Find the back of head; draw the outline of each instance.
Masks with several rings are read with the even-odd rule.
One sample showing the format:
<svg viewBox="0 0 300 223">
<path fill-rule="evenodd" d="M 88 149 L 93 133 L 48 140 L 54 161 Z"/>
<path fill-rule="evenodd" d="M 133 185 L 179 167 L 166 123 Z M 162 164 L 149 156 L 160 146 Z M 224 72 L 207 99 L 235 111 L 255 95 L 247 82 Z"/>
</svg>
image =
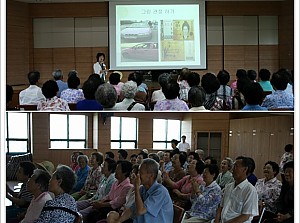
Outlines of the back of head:
<svg viewBox="0 0 300 223">
<path fill-rule="evenodd" d="M 269 70 L 267 69 L 262 69 L 260 70 L 258 75 L 261 80 L 264 81 L 269 81 L 271 76 L 271 74 Z"/>
<path fill-rule="evenodd" d="M 247 73 L 248 78 L 252 81 L 256 80 L 257 76 L 257 74 L 255 70 L 248 70 Z"/>
<path fill-rule="evenodd" d="M 115 72 L 114 71 L 111 75 L 110 73 L 109 80 L 110 84 L 115 85 L 117 85 L 120 81 L 120 74 Z"/>
<path fill-rule="evenodd" d="M 56 69 L 56 70 L 52 72 L 52 75 L 55 80 L 61 80 L 63 78 L 63 74 L 62 70 L 58 69 Z"/>
<path fill-rule="evenodd" d="M 68 77 L 68 78 L 74 76 L 78 77 L 78 72 L 75 70 L 71 70 L 70 72 L 69 70 Z"/>
<path fill-rule="evenodd" d="M 292 152 L 294 147 L 292 144 L 287 144 L 285 147 L 285 152 Z"/>
<path fill-rule="evenodd" d="M 246 103 L 250 105 L 258 105 L 262 103 L 264 96 L 264 92 L 260 84 L 258 83 L 252 82 L 250 83 L 244 87 L 243 93 Z"/>
<path fill-rule="evenodd" d="M 27 76 L 29 81 L 30 85 L 36 85 L 36 84 L 40 78 L 40 72 L 38 71 L 33 71 L 29 72 Z"/>
<path fill-rule="evenodd" d="M 179 96 L 179 92 L 180 88 L 178 83 L 172 79 L 173 80 L 169 80 L 167 84 L 164 86 L 162 86 L 162 91 L 164 94 L 167 100 L 168 98 L 169 100 L 177 98 Z"/>
<path fill-rule="evenodd" d="M 273 74 L 270 81 L 273 87 L 277 90 L 284 90 L 286 89 L 289 82 L 289 76 L 288 71 L 282 69 L 277 72 Z"/>
<path fill-rule="evenodd" d="M 120 153 L 124 160 L 125 159 L 126 159 L 128 155 L 127 151 L 123 149 L 119 149 L 118 151 L 119 155 Z"/>
<path fill-rule="evenodd" d="M 112 85 L 108 83 L 103 83 L 105 84 L 100 85 L 97 90 L 95 94 L 95 98 L 103 107 L 104 108 L 112 108 L 116 104 L 117 98 L 117 93 L 115 89 Z"/>
<path fill-rule="evenodd" d="M 228 71 L 224 70 L 220 70 L 218 73 L 217 77 L 221 85 L 227 85 L 230 79 L 230 73 L 229 75 Z"/>
<path fill-rule="evenodd" d="M 198 86 L 194 86 L 192 87 L 191 87 L 188 93 L 188 102 L 193 106 L 191 107 L 196 107 L 203 106 L 203 104 L 206 98 L 204 89 L 202 87 Z"/>
<path fill-rule="evenodd" d="M 68 85 L 68 87 L 71 89 L 77 89 L 80 84 L 80 80 L 77 76 L 73 75 L 72 75 L 70 76 L 69 77 L 67 81 Z"/>
<path fill-rule="evenodd" d="M 137 90 L 137 83 L 133 81 L 128 81 L 126 82 L 125 82 L 121 89 L 121 91 L 125 98 L 127 98 L 131 99 L 135 97 Z"/>
<path fill-rule="evenodd" d="M 36 168 L 36 167 L 32 162 L 28 161 L 23 161 L 21 162 L 20 162 L 19 166 L 20 164 L 20 166 L 23 170 L 24 175 L 29 176 L 27 177 L 31 177 L 31 176 Z"/>
<path fill-rule="evenodd" d="M 128 81 L 132 81 L 136 82 L 137 86 L 141 85 L 141 84 L 143 81 L 143 76 L 142 72 L 136 72 L 138 71 L 131 73 L 130 73 L 128 77 Z"/>
<path fill-rule="evenodd" d="M 109 151 L 105 153 L 106 157 L 108 157 L 114 159 L 114 153 L 110 151 Z"/>
<path fill-rule="evenodd" d="M 93 79 L 89 79 L 85 81 L 82 87 L 83 92 L 85 99 L 87 99 L 91 100 L 95 99 L 95 93 L 99 86 L 100 85 L 99 82 L 93 80 Z"/>
<path fill-rule="evenodd" d="M 56 95 L 59 90 L 58 86 L 56 82 L 57 81 L 49 80 L 45 82 L 42 87 L 42 92 L 43 94 L 47 99 L 52 98 Z"/>
<path fill-rule="evenodd" d="M 247 73 L 246 70 L 242 69 L 237 69 L 236 74 L 237 79 L 247 77 Z"/>
<path fill-rule="evenodd" d="M 201 83 L 201 85 L 207 94 L 211 94 L 215 92 L 219 89 L 220 85 L 220 84 L 217 78 L 214 74 L 210 73 L 206 73 L 206 74 L 202 76 Z"/>
<path fill-rule="evenodd" d="M 245 87 L 251 83 L 251 80 L 247 77 L 241 77 L 243 78 L 239 78 L 237 81 L 237 90 L 241 93 L 243 93 Z"/>
<path fill-rule="evenodd" d="M 187 77 L 187 83 L 188 83 L 190 87 L 197 86 L 199 86 L 200 82 L 200 74 L 199 74 L 195 72 L 190 72 Z"/>
<path fill-rule="evenodd" d="M 61 182 L 60 186 L 63 190 L 64 192 L 69 193 L 72 189 L 75 184 L 76 180 L 76 176 L 72 169 L 69 167 L 65 165 L 58 165 L 57 169 L 56 170 L 53 175 L 54 178 L 55 176 L 57 180 L 61 180 Z"/>
<path fill-rule="evenodd" d="M 89 74 L 88 80 L 94 80 L 92 81 L 97 82 L 98 86 L 104 83 L 105 83 L 103 79 L 101 78 L 99 74 L 94 73 L 90 75 Z"/>
<path fill-rule="evenodd" d="M 166 85 L 168 83 L 170 76 L 170 74 L 168 73 L 164 73 L 160 74 L 158 78 L 158 82 L 161 87 Z"/>
</svg>

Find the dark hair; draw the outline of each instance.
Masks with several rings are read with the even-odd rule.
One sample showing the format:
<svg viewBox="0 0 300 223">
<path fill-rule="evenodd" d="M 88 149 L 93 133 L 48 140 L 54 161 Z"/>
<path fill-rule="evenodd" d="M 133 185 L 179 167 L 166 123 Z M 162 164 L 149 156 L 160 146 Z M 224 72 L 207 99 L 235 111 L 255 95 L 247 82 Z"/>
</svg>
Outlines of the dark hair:
<svg viewBox="0 0 300 223">
<path fill-rule="evenodd" d="M 104 154 L 108 155 L 108 157 L 114 159 L 114 153 L 110 151 L 109 151 Z"/>
<path fill-rule="evenodd" d="M 169 81 L 165 86 L 162 86 L 162 91 L 164 94 L 167 100 L 168 99 L 174 99 L 178 97 L 179 96 L 179 92 L 180 88 L 178 83 L 174 81 L 170 80 Z"/>
<path fill-rule="evenodd" d="M 254 165 L 254 170 L 253 168 L 253 164 L 250 158 L 249 160 L 249 157 L 239 156 L 235 159 L 237 160 L 241 160 L 242 162 L 242 166 L 247 168 L 246 174 L 248 175 L 248 174 L 253 172 L 251 172 L 252 168 L 254 172 L 255 166 L 255 162 Z"/>
<path fill-rule="evenodd" d="M 129 80 L 136 82 L 137 86 L 141 85 L 143 81 L 143 74 L 140 72 L 134 72 L 130 73 L 128 77 L 128 81 L 131 81 Z"/>
<path fill-rule="evenodd" d="M 67 81 L 68 85 L 69 88 L 73 89 L 77 89 L 80 84 L 80 79 L 76 76 L 72 76 L 74 75 L 70 76 L 69 77 Z"/>
<path fill-rule="evenodd" d="M 245 87 L 251 83 L 252 83 L 250 79 L 247 77 L 242 77 L 238 79 L 237 82 L 237 90 L 241 93 L 243 94 L 244 90 Z"/>
<path fill-rule="evenodd" d="M 184 153 L 179 153 L 179 160 L 182 168 L 185 163 L 187 159 L 186 155 L 182 154 Z"/>
<path fill-rule="evenodd" d="M 159 156 L 155 153 L 150 153 L 148 156 L 148 158 L 154 159 L 158 164 L 160 161 L 160 160 Z"/>
<path fill-rule="evenodd" d="M 65 165 L 59 165 L 54 173 L 52 177 L 56 177 L 57 180 L 59 180 L 61 179 L 62 181 L 60 185 L 64 192 L 69 193 L 72 189 L 75 184 L 76 180 L 76 176 L 72 169 L 69 167 Z"/>
<path fill-rule="evenodd" d="M 257 74 L 255 70 L 248 70 L 247 73 L 248 78 L 252 81 L 253 81 L 257 78 Z"/>
<path fill-rule="evenodd" d="M 40 78 L 40 72 L 38 71 L 33 71 L 29 72 L 27 76 L 29 81 L 30 85 L 35 85 L 38 81 Z"/>
<path fill-rule="evenodd" d="M 193 155 L 194 159 L 198 161 L 199 159 L 199 154 L 193 151 L 192 151 L 188 154 L 190 155 L 188 156 Z"/>
<path fill-rule="evenodd" d="M 125 175 L 125 177 L 129 177 L 132 170 L 132 163 L 130 161 L 126 160 L 118 160 L 117 163 L 117 165 L 120 165 L 122 170 L 122 173 L 126 174 Z"/>
<path fill-rule="evenodd" d="M 115 72 L 114 71 L 111 75 L 110 73 L 109 80 L 110 84 L 115 85 L 117 85 L 120 81 L 120 74 Z"/>
<path fill-rule="evenodd" d="M 96 160 L 99 166 L 103 163 L 103 154 L 100 152 L 93 152 L 91 155 L 96 157 Z"/>
<path fill-rule="evenodd" d="M 197 86 L 199 86 L 200 82 L 200 74 L 199 74 L 195 72 L 190 72 L 187 77 L 187 83 L 188 83 L 190 87 Z"/>
<path fill-rule="evenodd" d="M 217 165 L 215 164 L 208 164 L 210 165 L 205 165 L 205 167 L 204 169 L 206 169 L 206 167 L 211 175 L 215 174 L 214 175 L 213 180 L 216 180 L 219 174 L 219 169 Z"/>
<path fill-rule="evenodd" d="M 137 158 L 139 156 L 136 154 L 132 154 L 131 156 L 130 154 L 130 159 L 133 158 Z"/>
<path fill-rule="evenodd" d="M 100 74 L 92 73 L 94 74 L 90 74 L 88 78 L 88 80 L 92 80 L 96 82 L 97 82 L 98 86 L 104 83 L 105 83 L 103 79 L 98 75 Z"/>
<path fill-rule="evenodd" d="M 61 80 L 63 76 L 63 74 L 62 70 L 58 69 L 56 69 L 56 70 L 52 72 L 52 76 L 53 76 L 55 80 Z"/>
<path fill-rule="evenodd" d="M 261 104 L 264 98 L 264 92 L 260 84 L 258 83 L 252 82 L 250 83 L 244 87 L 243 94 L 246 102 L 250 105 L 257 105 Z"/>
<path fill-rule="evenodd" d="M 183 27 L 187 27 L 188 29 L 189 30 L 190 30 L 190 26 L 188 22 L 186 21 L 184 21 L 182 25 L 182 30 L 183 28 Z"/>
<path fill-rule="evenodd" d="M 69 70 L 68 77 L 68 78 L 71 77 L 78 77 L 78 72 L 75 70 L 71 70 L 70 72 Z"/>
<path fill-rule="evenodd" d="M 220 85 L 220 84 L 217 78 L 214 74 L 210 73 L 206 73 L 206 74 L 202 76 L 201 83 L 201 85 L 207 94 L 211 94 L 215 92 L 219 89 Z"/>
<path fill-rule="evenodd" d="M 57 95 L 57 93 L 59 90 L 58 86 L 56 82 L 57 81 L 51 80 L 49 80 L 45 82 L 42 87 L 42 92 L 43 94 L 47 99 L 52 98 Z"/>
<path fill-rule="evenodd" d="M 26 161 L 21 161 L 19 165 L 23 170 L 24 175 L 29 176 L 27 177 L 32 177 L 30 176 L 34 173 L 33 172 L 36 168 L 36 167 L 32 162 Z"/>
<path fill-rule="evenodd" d="M 139 169 L 140 164 L 139 166 L 139 164 L 136 164 L 132 165 L 132 171 L 136 173 L 134 174 L 137 174 Z"/>
<path fill-rule="evenodd" d="M 127 151 L 123 149 L 119 149 L 118 152 L 119 153 L 120 153 L 123 158 L 126 159 L 128 155 Z"/>
<path fill-rule="evenodd" d="M 291 152 L 293 150 L 294 146 L 291 144 L 287 144 L 285 147 L 285 151 L 287 152 Z"/>
<path fill-rule="evenodd" d="M 138 156 L 141 155 L 143 156 L 143 160 L 144 159 L 148 158 L 148 154 L 142 151 L 138 154 Z"/>
<path fill-rule="evenodd" d="M 96 91 L 95 95 L 95 99 L 104 107 L 102 108 L 111 108 L 116 104 L 117 98 L 117 93 L 115 89 L 112 85 L 108 83 L 103 83 L 105 84 L 100 85 Z"/>
<path fill-rule="evenodd" d="M 263 81 L 268 81 L 270 80 L 271 74 L 269 70 L 267 69 L 261 69 L 258 74 L 259 78 Z"/>
<path fill-rule="evenodd" d="M 191 105 L 192 107 L 196 107 L 203 106 L 204 101 L 205 103 L 206 97 L 205 90 L 200 86 L 192 86 L 188 92 L 188 101 Z"/>
<path fill-rule="evenodd" d="M 284 171 L 288 168 L 290 168 L 294 169 L 294 161 L 290 161 L 286 163 L 285 163 L 283 167 L 283 171 Z"/>
<path fill-rule="evenodd" d="M 195 168 L 198 174 L 202 174 L 204 170 L 205 164 L 204 165 L 203 161 L 199 160 L 197 160 L 196 167 Z"/>
<path fill-rule="evenodd" d="M 168 73 L 163 73 L 159 75 L 158 80 L 159 85 L 162 87 L 168 84 L 169 78 L 170 78 L 170 74 Z"/>
<path fill-rule="evenodd" d="M 220 70 L 217 75 L 217 79 L 218 79 L 221 85 L 227 85 L 230 79 L 230 73 L 229 75 L 228 71 L 224 70 Z"/>
<path fill-rule="evenodd" d="M 213 157 L 212 156 L 208 156 L 203 160 L 205 161 L 209 159 L 211 162 L 211 164 L 217 164 L 217 160 Z"/>
<path fill-rule="evenodd" d="M 279 172 L 279 165 L 275 162 L 271 161 L 267 161 L 269 162 L 266 162 L 264 166 L 268 165 L 268 164 L 272 166 L 273 172 L 274 170 L 275 174 L 276 177 Z"/>
<path fill-rule="evenodd" d="M 43 193 L 44 192 L 48 191 L 48 187 L 50 179 L 51 179 L 51 175 L 46 171 L 41 169 L 35 169 L 33 173 L 36 177 L 35 182 L 36 183 L 40 185 L 40 189 Z"/>
<path fill-rule="evenodd" d="M 98 88 L 100 84 L 100 82 L 98 82 L 92 79 L 90 79 L 86 80 L 83 84 L 82 89 L 85 99 L 94 100 L 95 98 L 95 93 Z"/>
<path fill-rule="evenodd" d="M 270 81 L 273 87 L 277 90 L 284 90 L 286 89 L 289 82 L 288 71 L 284 70 L 281 70 L 273 74 Z"/>
<path fill-rule="evenodd" d="M 107 162 L 108 166 L 108 171 L 112 171 L 110 172 L 114 173 L 116 169 L 117 163 L 114 159 L 110 158 L 105 158 L 104 162 Z"/>
<path fill-rule="evenodd" d="M 11 101 L 12 101 L 13 94 L 13 90 L 12 86 L 11 86 L 7 84 L 6 85 L 6 103 L 7 103 Z"/>
<path fill-rule="evenodd" d="M 246 70 L 242 69 L 237 69 L 236 74 L 237 79 L 244 78 L 244 77 L 248 77 L 247 74 Z"/>
<path fill-rule="evenodd" d="M 104 58 L 105 61 L 105 54 L 103 53 L 97 53 L 96 57 L 97 61 L 98 63 L 99 61 L 99 59 L 102 55 Z"/>
</svg>

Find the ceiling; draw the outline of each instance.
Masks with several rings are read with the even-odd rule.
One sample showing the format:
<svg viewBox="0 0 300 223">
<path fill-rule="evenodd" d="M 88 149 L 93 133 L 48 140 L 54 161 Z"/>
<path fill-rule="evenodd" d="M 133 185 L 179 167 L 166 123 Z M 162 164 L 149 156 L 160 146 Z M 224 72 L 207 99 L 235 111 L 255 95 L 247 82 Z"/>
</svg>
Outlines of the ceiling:
<svg viewBox="0 0 300 223">
<path fill-rule="evenodd" d="M 84 2 L 107 2 L 110 0 L 14 0 L 16 1 L 28 3 L 67 3 Z M 251 1 L 249 0 L 205 0 L 208 1 Z M 285 1 L 283 0 L 254 0 L 257 1 Z"/>
</svg>

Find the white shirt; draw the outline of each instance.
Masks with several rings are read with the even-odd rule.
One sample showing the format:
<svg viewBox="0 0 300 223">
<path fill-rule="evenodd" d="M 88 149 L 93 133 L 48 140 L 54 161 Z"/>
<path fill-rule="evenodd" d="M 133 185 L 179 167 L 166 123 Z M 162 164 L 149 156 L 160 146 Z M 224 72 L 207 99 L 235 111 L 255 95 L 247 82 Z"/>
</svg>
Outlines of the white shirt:
<svg viewBox="0 0 300 223">
<path fill-rule="evenodd" d="M 38 102 L 47 100 L 46 99 L 45 97 L 42 93 L 42 92 L 41 88 L 35 85 L 30 85 L 29 87 L 23 90 L 19 93 L 19 104 L 21 105 L 25 105 L 29 104 L 34 105 L 38 104 Z"/>
<path fill-rule="evenodd" d="M 134 101 L 134 99 L 132 99 L 124 98 L 122 102 L 116 103 L 116 104 L 113 108 L 113 110 L 118 110 L 127 111 L 127 109 Z M 136 103 L 132 108 L 130 111 L 143 111 L 145 110 L 145 106 L 139 103 Z"/>
<path fill-rule="evenodd" d="M 102 72 L 100 71 L 102 71 L 102 67 L 100 66 L 99 62 L 97 62 L 93 65 L 94 73 L 101 75 L 99 76 L 105 80 L 105 77 L 107 73 L 106 71 Z M 106 65 L 103 63 L 103 67 L 104 71 L 106 69 Z"/>
<path fill-rule="evenodd" d="M 178 147 L 179 151 L 182 151 L 187 152 L 188 149 L 190 149 L 190 147 L 189 143 L 183 142 L 185 143 L 179 143 Z"/>
<path fill-rule="evenodd" d="M 151 101 L 153 102 L 160 101 L 165 99 L 165 96 L 163 92 L 162 93 L 162 89 L 158 90 L 157 90 L 152 93 Z"/>
<path fill-rule="evenodd" d="M 206 110 L 204 106 L 200 106 L 198 107 L 194 107 L 190 108 L 189 112 L 190 111 L 208 111 L 210 110 Z"/>
<path fill-rule="evenodd" d="M 235 187 L 235 182 L 230 183 L 225 186 L 224 194 L 220 204 L 222 208 L 221 217 L 221 223 L 226 222 L 242 214 L 249 214 L 250 216 L 248 220 L 243 223 L 251 223 L 253 217 L 259 215 L 258 208 L 258 196 L 255 187 L 246 179 Z"/>
</svg>

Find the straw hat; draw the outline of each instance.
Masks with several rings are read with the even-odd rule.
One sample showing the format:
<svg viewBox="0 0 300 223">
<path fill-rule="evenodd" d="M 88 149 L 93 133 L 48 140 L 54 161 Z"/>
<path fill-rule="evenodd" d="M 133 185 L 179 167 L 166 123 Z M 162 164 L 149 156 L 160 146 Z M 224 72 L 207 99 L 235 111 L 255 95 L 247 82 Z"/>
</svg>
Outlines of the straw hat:
<svg viewBox="0 0 300 223">
<path fill-rule="evenodd" d="M 50 174 L 52 175 L 55 170 L 54 164 L 52 162 L 48 161 L 44 161 L 40 163 L 36 163 L 37 168 L 42 169 L 46 171 Z"/>
</svg>

